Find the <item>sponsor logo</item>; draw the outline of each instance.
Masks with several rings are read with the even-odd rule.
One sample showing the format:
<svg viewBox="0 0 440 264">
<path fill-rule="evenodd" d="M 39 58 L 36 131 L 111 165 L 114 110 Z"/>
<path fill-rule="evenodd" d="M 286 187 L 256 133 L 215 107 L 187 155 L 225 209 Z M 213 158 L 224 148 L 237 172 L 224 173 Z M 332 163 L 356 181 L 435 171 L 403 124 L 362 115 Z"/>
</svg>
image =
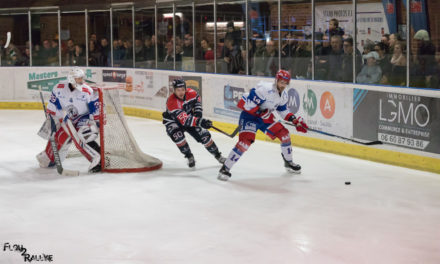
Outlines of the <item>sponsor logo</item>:
<svg viewBox="0 0 440 264">
<path fill-rule="evenodd" d="M 324 118 L 328 119 L 332 118 L 335 112 L 335 100 L 333 96 L 330 92 L 327 91 L 322 94 L 320 102 L 320 106 L 321 112 L 324 117 Z"/>
<path fill-rule="evenodd" d="M 58 76 L 58 72 L 52 72 L 38 73 L 32 72 L 34 73 L 29 73 L 29 81 L 40 80 L 55 78 L 59 77 Z"/>
<path fill-rule="evenodd" d="M 126 71 L 108 70 L 103 70 L 102 77 L 103 75 L 103 82 L 112 82 L 125 83 L 126 81 L 126 75 L 127 77 Z"/>
<path fill-rule="evenodd" d="M 389 93 L 387 96 L 388 99 L 379 99 L 379 120 L 390 123 L 396 123 L 406 125 L 415 126 L 415 125 L 422 128 L 427 126 L 430 122 L 430 114 L 428 106 L 422 103 L 420 96 L 399 94 Z"/>
<path fill-rule="evenodd" d="M 225 109 L 233 110 L 236 111 L 240 111 L 240 110 L 237 106 L 238 103 L 242 97 L 242 96 L 245 91 L 245 89 L 240 87 L 233 87 L 228 84 L 224 86 L 224 105 Z"/>
<path fill-rule="evenodd" d="M 303 108 L 306 113 L 310 116 L 312 116 L 315 114 L 317 107 L 317 99 L 315 94 L 312 89 L 307 89 L 307 94 L 306 92 L 303 96 Z"/>
<path fill-rule="evenodd" d="M 288 101 L 287 106 L 289 110 L 291 113 L 296 114 L 298 111 L 300 107 L 300 100 L 299 93 L 294 89 L 292 88 L 288 90 Z"/>
</svg>

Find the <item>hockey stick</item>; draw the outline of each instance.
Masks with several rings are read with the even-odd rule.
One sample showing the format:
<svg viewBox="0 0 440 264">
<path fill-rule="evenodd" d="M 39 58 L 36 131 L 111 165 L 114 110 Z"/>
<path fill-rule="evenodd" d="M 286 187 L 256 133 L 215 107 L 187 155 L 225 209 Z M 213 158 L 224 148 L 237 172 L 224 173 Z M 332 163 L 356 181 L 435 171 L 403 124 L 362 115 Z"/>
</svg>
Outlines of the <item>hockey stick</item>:
<svg viewBox="0 0 440 264">
<path fill-rule="evenodd" d="M 311 128 L 309 128 L 306 130 L 321 134 L 346 140 L 359 144 L 366 145 L 380 145 L 384 143 L 382 141 L 378 141 L 364 142 L 358 141 L 354 139 L 344 137 L 337 135 L 336 135 L 322 131 L 313 129 Z M 289 125 L 297 127 L 294 124 L 286 122 L 284 122 L 282 123 Z"/>
<path fill-rule="evenodd" d="M 50 114 L 47 113 L 45 104 L 41 88 L 41 86 L 39 86 L 40 97 L 41 99 L 46 118 L 49 117 L 51 122 L 51 132 L 50 137 L 49 139 L 54 156 L 54 160 L 56 165 L 58 174 L 65 176 L 77 176 L 79 175 L 79 171 L 67 170 L 65 170 L 62 166 L 61 160 L 59 154 L 55 140 L 56 127 L 55 122 Z"/>
<path fill-rule="evenodd" d="M 237 133 L 239 132 L 240 128 L 240 126 L 236 126 L 238 127 L 230 134 L 229 134 L 226 132 L 214 126 L 212 126 L 213 129 L 229 137 L 234 138 Z"/>
</svg>

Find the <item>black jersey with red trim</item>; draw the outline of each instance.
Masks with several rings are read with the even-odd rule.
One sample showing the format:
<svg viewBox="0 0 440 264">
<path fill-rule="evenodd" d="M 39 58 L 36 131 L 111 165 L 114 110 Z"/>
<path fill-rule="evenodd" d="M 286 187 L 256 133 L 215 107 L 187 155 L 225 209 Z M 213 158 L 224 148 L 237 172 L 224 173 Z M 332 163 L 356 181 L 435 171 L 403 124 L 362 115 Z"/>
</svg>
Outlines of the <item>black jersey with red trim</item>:
<svg viewBox="0 0 440 264">
<path fill-rule="evenodd" d="M 193 127 L 197 126 L 197 121 L 202 115 L 202 108 L 201 101 L 200 97 L 196 91 L 187 87 L 183 100 L 179 99 L 174 93 L 167 99 L 166 108 L 167 109 L 163 114 L 163 123 L 176 122 L 183 126 Z"/>
</svg>

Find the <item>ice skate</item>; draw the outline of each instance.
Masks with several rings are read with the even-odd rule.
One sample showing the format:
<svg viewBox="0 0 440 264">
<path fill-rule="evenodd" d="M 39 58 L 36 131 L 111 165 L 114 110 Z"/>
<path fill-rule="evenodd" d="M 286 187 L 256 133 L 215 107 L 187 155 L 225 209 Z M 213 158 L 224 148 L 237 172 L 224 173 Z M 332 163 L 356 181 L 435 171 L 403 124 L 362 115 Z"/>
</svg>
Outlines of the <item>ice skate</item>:
<svg viewBox="0 0 440 264">
<path fill-rule="evenodd" d="M 195 167 L 195 160 L 193 154 L 189 153 L 191 154 L 184 155 L 186 156 L 184 157 L 188 159 L 188 166 L 191 168 Z"/>
<path fill-rule="evenodd" d="M 223 165 L 219 172 L 217 179 L 223 181 L 228 181 L 231 176 L 231 174 L 228 169 L 227 169 L 225 165 Z"/>
<path fill-rule="evenodd" d="M 284 163 L 284 167 L 285 167 L 287 172 L 298 174 L 302 173 L 301 172 L 301 166 L 299 164 L 295 164 L 293 161 L 289 162 L 283 157 Z"/>
</svg>

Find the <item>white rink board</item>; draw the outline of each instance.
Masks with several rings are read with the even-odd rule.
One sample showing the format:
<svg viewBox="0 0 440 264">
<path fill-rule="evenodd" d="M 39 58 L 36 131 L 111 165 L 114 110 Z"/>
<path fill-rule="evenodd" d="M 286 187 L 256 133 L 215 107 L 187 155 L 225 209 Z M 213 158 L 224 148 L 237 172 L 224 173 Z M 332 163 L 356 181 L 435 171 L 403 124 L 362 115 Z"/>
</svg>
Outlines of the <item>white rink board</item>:
<svg viewBox="0 0 440 264">
<path fill-rule="evenodd" d="M 189 86 L 194 87 L 201 93 L 205 117 L 215 120 L 233 123 L 237 123 L 239 112 L 233 108 L 243 92 L 247 92 L 261 80 L 269 81 L 273 78 L 262 77 L 198 73 L 158 70 L 111 68 L 89 67 L 84 69 L 86 73 L 86 79 L 104 87 L 121 87 L 121 99 L 124 105 L 144 108 L 161 111 L 165 110 L 166 99 L 172 91 L 170 81 L 175 78 L 183 77 Z M 428 96 L 440 98 L 440 93 L 435 91 L 410 89 L 391 87 L 317 81 L 292 80 L 289 89 L 289 108 L 296 114 L 302 116 L 311 127 L 331 133 L 350 138 L 353 137 L 353 89 L 362 89 L 374 91 L 389 91 L 421 96 Z M 44 91 L 51 91 L 50 82 L 55 83 L 58 79 L 65 78 L 70 68 L 66 67 L 1 67 L 0 72 L 0 78 L 6 81 L 0 82 L 0 101 L 27 101 L 40 102 L 37 86 L 41 85 Z M 386 146 L 386 148 L 410 154 L 425 155 L 424 152 L 393 146 Z M 132 80 L 132 87 L 128 90 L 125 81 L 127 77 Z M 317 133 L 307 133 L 306 137 L 323 138 Z M 336 138 L 324 137 L 328 140 L 336 140 Z M 50 93 L 46 92 L 44 96 L 48 97 Z M 297 96 L 295 101 L 295 91 Z"/>
</svg>

